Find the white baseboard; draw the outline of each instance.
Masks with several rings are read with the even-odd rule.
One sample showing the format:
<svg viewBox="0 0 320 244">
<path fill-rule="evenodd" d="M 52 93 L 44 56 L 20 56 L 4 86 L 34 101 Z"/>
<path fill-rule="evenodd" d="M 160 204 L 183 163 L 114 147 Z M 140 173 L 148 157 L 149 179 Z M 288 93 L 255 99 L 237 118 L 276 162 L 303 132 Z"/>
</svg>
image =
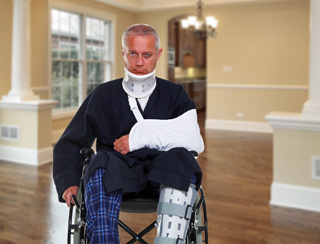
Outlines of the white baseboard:
<svg viewBox="0 0 320 244">
<path fill-rule="evenodd" d="M 256 122 L 244 121 L 226 120 L 206 119 L 205 124 L 205 128 L 210 129 L 226 130 L 243 131 L 254 132 L 269 133 L 273 133 L 273 130 L 271 126 L 266 122 Z"/>
<path fill-rule="evenodd" d="M 270 204 L 275 205 L 300 209 L 320 212 L 320 188 L 306 187 L 296 185 L 292 185 L 279 183 L 273 183 L 271 189 L 271 199 Z"/>
<path fill-rule="evenodd" d="M 53 148 L 49 147 L 38 150 L 27 149 L 15 147 L 7 146 L 0 146 L 0 160 L 7 161 L 15 163 L 19 163 L 24 164 L 38 166 L 47 163 L 52 162 L 53 158 Z"/>
</svg>

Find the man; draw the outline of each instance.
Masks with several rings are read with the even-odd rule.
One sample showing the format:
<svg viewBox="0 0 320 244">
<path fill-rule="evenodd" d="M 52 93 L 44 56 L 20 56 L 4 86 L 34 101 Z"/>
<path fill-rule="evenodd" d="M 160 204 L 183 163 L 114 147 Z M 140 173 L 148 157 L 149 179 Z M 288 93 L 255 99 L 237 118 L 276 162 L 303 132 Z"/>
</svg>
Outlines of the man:
<svg viewBox="0 0 320 244">
<path fill-rule="evenodd" d="M 125 66 L 125 77 L 99 85 L 85 100 L 55 147 L 54 152 L 53 175 L 60 201 L 66 201 L 68 206 L 73 203 L 71 196 L 77 194 L 83 159 L 79 152 L 82 147 L 90 147 L 97 138 L 97 154 L 93 156 L 84 177 L 85 187 L 85 197 L 87 212 L 87 235 L 92 243 L 119 243 L 119 237 L 117 224 L 122 196 L 129 193 L 160 195 L 159 203 L 183 206 L 187 211 L 188 205 L 193 205 L 196 192 L 201 183 L 201 172 L 200 168 L 190 151 L 202 152 L 204 148 L 197 121 L 197 116 L 194 103 L 180 85 L 155 77 L 155 70 L 156 64 L 161 55 L 160 41 L 157 31 L 149 25 L 141 24 L 131 26 L 122 35 L 122 54 Z M 188 220 L 179 216 L 174 216 L 159 208 L 158 213 L 158 233 L 154 243 L 184 243 Z M 167 226 L 176 226 L 173 230 Z"/>
</svg>

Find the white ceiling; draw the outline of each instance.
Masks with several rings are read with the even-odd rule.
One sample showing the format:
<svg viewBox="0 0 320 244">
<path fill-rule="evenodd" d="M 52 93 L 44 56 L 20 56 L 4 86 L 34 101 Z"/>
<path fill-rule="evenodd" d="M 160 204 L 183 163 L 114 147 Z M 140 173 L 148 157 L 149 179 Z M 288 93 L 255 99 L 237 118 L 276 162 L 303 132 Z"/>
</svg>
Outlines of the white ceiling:
<svg viewBox="0 0 320 244">
<path fill-rule="evenodd" d="M 195 7 L 198 0 L 94 0 L 96 1 L 104 3 L 121 8 L 135 12 L 140 12 L 156 10 L 160 10 L 176 8 L 187 7 Z M 292 0 L 203 0 L 204 6 L 207 5 L 229 4 L 246 3 L 256 3 L 269 2 L 294 1 Z"/>
</svg>

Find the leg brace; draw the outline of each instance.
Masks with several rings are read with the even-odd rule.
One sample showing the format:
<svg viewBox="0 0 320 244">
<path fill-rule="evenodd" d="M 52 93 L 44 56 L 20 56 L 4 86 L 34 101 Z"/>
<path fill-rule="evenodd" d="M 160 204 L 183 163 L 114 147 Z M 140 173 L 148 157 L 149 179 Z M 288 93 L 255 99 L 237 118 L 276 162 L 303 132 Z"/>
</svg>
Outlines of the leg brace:
<svg viewBox="0 0 320 244">
<path fill-rule="evenodd" d="M 168 187 L 162 185 L 160 189 L 160 195 L 158 207 L 157 211 L 158 217 L 157 221 L 158 225 L 157 230 L 157 236 L 154 241 L 154 244 L 184 244 L 192 212 L 192 210 L 196 197 L 197 193 L 195 189 L 195 185 L 191 184 L 187 192 L 182 191 L 178 190 Z"/>
</svg>

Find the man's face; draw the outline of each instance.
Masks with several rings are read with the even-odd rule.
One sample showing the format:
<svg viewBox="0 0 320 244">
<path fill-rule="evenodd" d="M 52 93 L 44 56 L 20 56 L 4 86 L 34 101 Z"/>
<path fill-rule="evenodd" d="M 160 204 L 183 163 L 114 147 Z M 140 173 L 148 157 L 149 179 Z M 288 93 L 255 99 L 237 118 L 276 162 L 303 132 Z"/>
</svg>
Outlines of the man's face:
<svg viewBox="0 0 320 244">
<path fill-rule="evenodd" d="M 132 73 L 138 75 L 143 75 L 147 74 L 151 72 L 156 68 L 156 64 L 162 53 L 162 49 L 159 49 L 158 54 L 155 45 L 156 41 L 155 37 L 151 35 L 145 36 L 139 36 L 133 35 L 127 37 L 127 43 L 126 47 L 122 47 L 122 53 L 126 69 Z"/>
</svg>

